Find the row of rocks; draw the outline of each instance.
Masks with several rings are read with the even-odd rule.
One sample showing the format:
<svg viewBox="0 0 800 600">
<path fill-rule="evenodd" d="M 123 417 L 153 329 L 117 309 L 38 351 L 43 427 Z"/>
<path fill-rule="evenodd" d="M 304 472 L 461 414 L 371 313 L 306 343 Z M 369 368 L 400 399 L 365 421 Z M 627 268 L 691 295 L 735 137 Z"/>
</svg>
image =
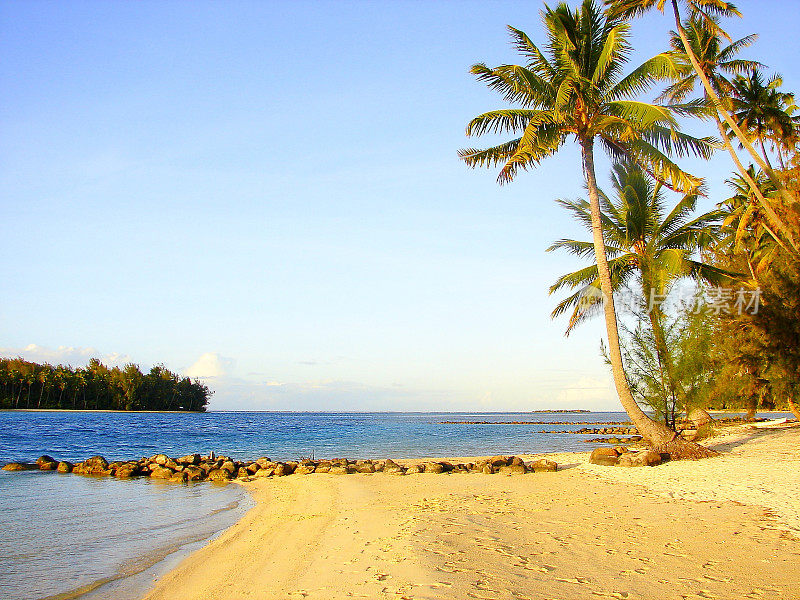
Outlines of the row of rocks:
<svg viewBox="0 0 800 600">
<path fill-rule="evenodd" d="M 555 421 L 443 421 L 436 424 L 456 424 L 479 425 L 582 425 L 599 424 L 596 422 Z M 607 425 L 631 425 L 631 421 L 624 421 L 618 422 L 609 421 L 600 424 Z M 550 433 L 563 433 L 561 432 L 547 432 Z"/>
<path fill-rule="evenodd" d="M 640 442 L 643 440 L 643 437 L 638 435 L 634 435 L 636 436 L 624 437 L 596 438 L 584 440 L 584 442 L 591 443 L 598 443 L 617 444 L 615 445 L 624 444 L 632 444 Z"/>
<path fill-rule="evenodd" d="M 627 467 L 656 466 L 669 459 L 669 455 L 656 452 L 652 450 L 631 451 L 627 448 L 623 447 L 601 447 L 593 450 L 590 456 L 590 463 L 598 465 Z"/>
<path fill-rule="evenodd" d="M 475 472 L 487 474 L 522 474 L 532 472 L 555 472 L 559 466 L 554 461 L 543 459 L 527 462 L 516 456 L 498 456 L 467 463 L 456 463 L 444 461 L 426 461 L 403 466 L 390 459 L 382 460 L 352 460 L 343 458 L 328 460 L 309 460 L 277 462 L 265 457 L 252 461 L 237 461 L 225 456 L 201 457 L 198 453 L 173 459 L 163 453 L 133 461 L 107 461 L 103 456 L 96 456 L 75 464 L 65 461 L 58 461 L 47 455 L 40 457 L 35 464 L 9 463 L 2 468 L 7 471 L 40 470 L 45 471 L 126 478 L 143 476 L 176 482 L 201 481 L 224 481 L 235 479 L 248 481 L 257 478 L 318 473 L 342 474 L 382 472 L 399 475 L 422 473 L 464 473 Z"/>
<path fill-rule="evenodd" d="M 604 435 L 638 435 L 639 433 L 636 427 L 631 426 L 629 427 L 605 427 L 593 428 L 585 427 L 577 430 L 563 431 L 545 431 L 540 433 L 561 434 L 581 434 Z"/>
</svg>

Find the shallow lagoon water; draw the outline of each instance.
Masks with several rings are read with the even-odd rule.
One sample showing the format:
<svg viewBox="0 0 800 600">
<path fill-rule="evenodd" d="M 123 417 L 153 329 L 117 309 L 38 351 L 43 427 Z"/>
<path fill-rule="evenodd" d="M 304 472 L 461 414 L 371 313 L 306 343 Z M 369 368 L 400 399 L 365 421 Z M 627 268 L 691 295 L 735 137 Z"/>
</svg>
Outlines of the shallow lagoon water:
<svg viewBox="0 0 800 600">
<path fill-rule="evenodd" d="M 235 522 L 251 504 L 248 494 L 239 485 L 203 483 L 192 485 L 177 485 L 146 479 L 119 480 L 105 477 L 86 477 L 34 471 L 16 473 L 0 472 L 0 556 L 0 597 L 10 600 L 26 600 L 64 594 L 66 598 L 79 596 L 147 570 L 190 543 L 206 539 Z M 97 597 L 124 599 L 140 597 L 142 584 L 126 591 L 117 583 L 114 595 L 102 594 Z"/>
</svg>

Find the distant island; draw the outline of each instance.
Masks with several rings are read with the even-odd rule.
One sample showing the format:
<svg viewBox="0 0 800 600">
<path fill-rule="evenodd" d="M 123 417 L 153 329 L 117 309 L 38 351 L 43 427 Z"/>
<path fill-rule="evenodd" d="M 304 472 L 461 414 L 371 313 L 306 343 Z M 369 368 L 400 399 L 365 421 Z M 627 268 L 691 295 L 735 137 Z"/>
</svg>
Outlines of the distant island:
<svg viewBox="0 0 800 600">
<path fill-rule="evenodd" d="M 96 359 L 92 359 L 86 367 L 73 368 L 61 365 L 40 364 L 21 359 L 0 358 L 0 409 L 38 409 L 150 411 L 187 411 L 204 412 L 212 393 L 206 385 L 172 372 L 162 365 L 156 365 L 147 373 L 142 373 L 138 365 L 130 363 L 122 367 L 109 368 Z"/>
</svg>

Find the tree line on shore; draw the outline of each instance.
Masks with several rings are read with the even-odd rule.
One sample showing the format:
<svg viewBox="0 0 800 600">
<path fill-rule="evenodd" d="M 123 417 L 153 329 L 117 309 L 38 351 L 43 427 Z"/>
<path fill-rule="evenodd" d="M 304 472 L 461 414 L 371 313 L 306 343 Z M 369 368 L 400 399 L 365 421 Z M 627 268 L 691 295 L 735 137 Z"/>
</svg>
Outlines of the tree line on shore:
<svg viewBox="0 0 800 600">
<path fill-rule="evenodd" d="M 578 144 L 588 199 L 558 200 L 592 236 L 589 240 L 560 239 L 550 247 L 589 261 L 589 265 L 559 278 L 549 291 L 569 293 L 557 306 L 552 315 L 570 314 L 567 332 L 594 315 L 603 314 L 608 338 L 601 350 L 611 370 L 621 403 L 640 432 L 654 448 L 680 458 L 709 456 L 712 451 L 677 435 L 676 416 L 695 407 L 745 409 L 751 417 L 758 408 L 788 408 L 800 419 L 796 400 L 800 385 L 800 126 L 794 95 L 783 90 L 779 74 L 766 75 L 764 63 L 738 56 L 756 40 L 756 34 L 733 41 L 724 29 L 722 19 L 743 16 L 732 3 L 718 0 L 606 0 L 605 6 L 586 0 L 574 9 L 565 3 L 543 8 L 544 45 L 537 45 L 527 33 L 509 26 L 512 44 L 524 62 L 491 67 L 479 62 L 470 69 L 477 79 L 499 93 L 510 106 L 478 115 L 467 124 L 467 136 L 510 134 L 512 139 L 488 148 L 463 148 L 458 155 L 471 167 L 500 167 L 498 182 L 504 185 L 558 152 L 569 139 Z M 727 182 L 732 195 L 716 199 L 716 209 L 697 215 L 696 204 L 708 194 L 703 178 L 686 172 L 674 160 L 690 156 L 708 159 L 717 151 L 727 151 L 734 169 Z M 629 70 L 631 22 L 641 15 L 656 10 L 673 16 L 675 29 L 665 36 L 664 51 Z M 598 181 L 594 150 L 602 148 L 611 160 L 611 186 L 606 192 Z M 683 127 L 698 125 L 698 135 L 688 134 Z M 653 100 L 644 97 L 655 89 Z"/>
<path fill-rule="evenodd" d="M 0 358 L 0 409 L 44 409 L 109 410 L 204 411 L 212 393 L 207 386 L 202 383 L 172 372 L 162 365 L 153 366 L 148 373 L 143 373 L 138 365 L 131 363 L 118 367 L 109 368 L 96 359 L 91 359 L 86 367 L 73 368 L 62 365 L 39 364 L 18 358 Z"/>
</svg>

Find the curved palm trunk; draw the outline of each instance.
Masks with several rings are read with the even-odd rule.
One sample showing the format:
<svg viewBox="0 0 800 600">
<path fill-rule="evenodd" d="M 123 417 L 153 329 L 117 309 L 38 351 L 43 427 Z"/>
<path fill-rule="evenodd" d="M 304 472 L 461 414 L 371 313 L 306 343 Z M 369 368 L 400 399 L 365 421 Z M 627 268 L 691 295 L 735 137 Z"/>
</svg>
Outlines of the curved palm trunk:
<svg viewBox="0 0 800 600">
<path fill-rule="evenodd" d="M 800 421 L 800 407 L 796 404 L 791 396 L 787 397 L 789 409 L 798 421 Z"/>
<path fill-rule="evenodd" d="M 780 232 L 797 252 L 798 248 L 790 231 L 777 214 L 771 204 L 764 196 L 756 183 L 749 174 L 742 164 L 732 145 L 730 140 L 718 115 L 716 113 L 714 117 L 724 145 L 731 156 L 741 176 L 747 183 L 751 190 L 757 198 L 770 225 Z"/>
<path fill-rule="evenodd" d="M 584 168 L 590 202 L 590 209 L 595 256 L 598 268 L 598 276 L 604 297 L 604 312 L 608 337 L 609 355 L 615 386 L 623 407 L 640 433 L 655 450 L 661 452 L 668 452 L 675 458 L 698 458 L 715 455 L 716 452 L 677 436 L 675 432 L 647 416 L 638 405 L 632 395 L 624 371 L 610 274 L 602 232 L 599 193 L 596 180 L 593 152 L 593 138 L 579 140 L 582 148 Z"/>
<path fill-rule="evenodd" d="M 712 99 L 715 107 L 730 127 L 736 136 L 754 160 L 767 175 L 780 193 L 790 205 L 795 201 L 785 188 L 769 166 L 764 161 L 745 134 L 741 130 L 731 116 L 712 87 L 708 78 L 702 69 L 692 49 L 682 25 L 677 0 L 672 0 L 673 13 L 678 34 L 682 41 L 686 53 L 693 67 L 701 81 L 707 93 Z M 798 248 L 792 239 L 792 245 L 797 252 Z"/>
</svg>

